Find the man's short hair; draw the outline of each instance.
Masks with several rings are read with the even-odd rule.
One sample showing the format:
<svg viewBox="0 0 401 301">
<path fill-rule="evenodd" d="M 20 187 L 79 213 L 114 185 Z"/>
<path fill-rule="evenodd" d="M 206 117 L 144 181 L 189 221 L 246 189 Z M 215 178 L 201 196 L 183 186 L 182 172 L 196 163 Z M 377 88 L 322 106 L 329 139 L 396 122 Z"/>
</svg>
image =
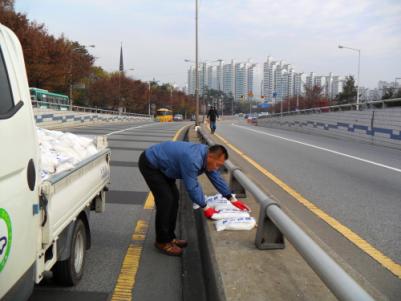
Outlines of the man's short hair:
<svg viewBox="0 0 401 301">
<path fill-rule="evenodd" d="M 209 152 L 212 153 L 219 155 L 224 154 L 225 160 L 227 160 L 229 156 L 227 150 L 223 145 L 216 144 L 214 145 L 209 147 Z"/>
</svg>

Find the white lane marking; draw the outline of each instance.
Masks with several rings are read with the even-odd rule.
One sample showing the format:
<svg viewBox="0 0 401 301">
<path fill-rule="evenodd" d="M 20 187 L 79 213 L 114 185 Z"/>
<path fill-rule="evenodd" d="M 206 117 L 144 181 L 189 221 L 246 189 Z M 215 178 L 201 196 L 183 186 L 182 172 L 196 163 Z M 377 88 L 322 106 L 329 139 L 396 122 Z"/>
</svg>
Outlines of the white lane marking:
<svg viewBox="0 0 401 301">
<path fill-rule="evenodd" d="M 300 144 L 306 146 L 317 149 L 329 152 L 338 155 L 353 159 L 370 164 L 388 169 L 396 172 L 401 173 L 401 169 L 400 169 L 383 164 L 372 161 L 358 157 L 350 155 L 336 151 L 322 147 L 321 147 L 311 144 L 287 138 L 257 130 L 252 129 L 232 123 L 232 125 L 251 131 L 269 136 L 287 141 Z"/>
<path fill-rule="evenodd" d="M 114 134 L 119 133 L 133 129 L 135 129 L 151 125 L 154 125 L 154 123 L 150 124 L 145 124 L 140 126 L 132 127 L 125 129 L 113 132 L 106 134 L 106 136 L 108 136 Z"/>
</svg>

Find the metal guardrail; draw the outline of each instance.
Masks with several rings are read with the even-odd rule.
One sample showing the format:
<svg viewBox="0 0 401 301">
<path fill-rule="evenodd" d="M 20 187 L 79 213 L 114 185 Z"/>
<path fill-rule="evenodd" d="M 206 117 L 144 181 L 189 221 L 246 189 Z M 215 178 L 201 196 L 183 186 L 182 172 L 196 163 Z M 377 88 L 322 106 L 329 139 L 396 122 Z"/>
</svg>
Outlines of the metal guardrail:
<svg viewBox="0 0 401 301">
<path fill-rule="evenodd" d="M 32 105 L 37 108 L 46 107 L 46 108 L 64 111 L 71 110 L 69 111 L 84 112 L 93 113 L 104 114 L 119 115 L 123 116 L 144 117 L 149 118 L 151 117 L 147 114 L 143 114 L 122 112 L 112 110 L 108 110 L 90 107 L 65 105 L 61 104 L 54 103 L 41 101 L 32 101 Z M 65 107 L 65 110 L 61 109 Z"/>
<path fill-rule="evenodd" d="M 355 301 L 370 301 L 375 300 L 352 278 L 322 249 L 285 213 L 281 210 L 280 205 L 272 200 L 236 166 L 230 160 L 226 160 L 225 166 L 230 172 L 230 182 L 232 188 L 239 194 L 245 193 L 245 190 L 250 192 L 255 198 L 261 206 L 257 232 L 255 242 L 256 246 L 261 249 L 273 249 L 284 248 L 284 235 L 321 279 L 337 298 L 338 300 Z M 199 128 L 199 132 L 203 140 L 209 145 L 215 144 L 208 136 L 203 129 Z"/>
<path fill-rule="evenodd" d="M 401 98 L 392 98 L 394 99 L 377 100 L 379 101 L 362 102 L 358 104 L 354 103 L 339 105 L 319 107 L 300 110 L 290 111 L 284 111 L 277 113 L 261 116 L 257 118 L 270 118 L 280 116 L 296 115 L 301 114 L 321 113 L 325 113 L 339 111 L 350 111 L 359 109 L 359 111 L 372 108 L 372 107 L 379 108 L 386 108 L 387 104 L 397 102 L 401 102 Z"/>
</svg>

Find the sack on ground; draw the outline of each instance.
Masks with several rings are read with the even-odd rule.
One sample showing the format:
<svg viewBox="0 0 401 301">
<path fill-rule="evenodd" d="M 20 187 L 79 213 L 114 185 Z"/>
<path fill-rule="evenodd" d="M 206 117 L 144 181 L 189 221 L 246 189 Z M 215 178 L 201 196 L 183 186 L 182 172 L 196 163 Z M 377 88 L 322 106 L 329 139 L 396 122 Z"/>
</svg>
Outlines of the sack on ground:
<svg viewBox="0 0 401 301">
<path fill-rule="evenodd" d="M 215 226 L 217 231 L 230 230 L 249 230 L 253 229 L 256 225 L 256 220 L 252 217 L 240 217 L 242 218 L 225 219 L 219 220 L 215 222 Z"/>
<path fill-rule="evenodd" d="M 215 194 L 217 195 L 206 197 L 206 199 L 205 199 L 208 206 L 213 208 L 216 210 L 230 209 L 233 210 L 239 210 L 238 208 L 233 205 L 232 204 L 230 201 L 225 198 L 220 194 Z"/>
<path fill-rule="evenodd" d="M 211 219 L 216 220 L 226 219 L 237 218 L 241 218 L 250 217 L 249 213 L 246 211 L 241 211 L 237 209 L 233 210 L 234 209 L 223 209 L 216 213 L 211 216 Z"/>
</svg>

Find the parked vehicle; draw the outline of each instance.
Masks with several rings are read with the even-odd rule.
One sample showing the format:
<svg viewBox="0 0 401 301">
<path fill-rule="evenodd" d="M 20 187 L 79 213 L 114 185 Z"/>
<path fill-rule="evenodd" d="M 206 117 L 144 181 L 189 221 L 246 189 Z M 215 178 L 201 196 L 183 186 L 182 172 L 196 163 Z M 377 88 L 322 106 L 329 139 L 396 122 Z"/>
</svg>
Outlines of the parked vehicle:
<svg viewBox="0 0 401 301">
<path fill-rule="evenodd" d="M 36 128 L 22 49 L 17 37 L 11 30 L 0 24 L 0 149 L 2 160 L 0 171 L 0 300 L 27 300 L 31 294 L 35 283 L 39 283 L 43 278 L 46 271 L 52 270 L 55 278 L 61 285 L 74 285 L 82 278 L 86 251 L 90 246 L 90 232 L 89 221 L 90 211 L 103 212 L 105 204 L 105 192 L 110 179 L 110 151 L 107 147 L 106 137 L 97 137 L 97 153 L 80 162 L 71 169 L 52 175 L 45 180 L 41 180 L 40 153 Z"/>
<path fill-rule="evenodd" d="M 181 114 L 175 114 L 173 118 L 174 121 L 183 121 L 183 115 Z"/>
</svg>

